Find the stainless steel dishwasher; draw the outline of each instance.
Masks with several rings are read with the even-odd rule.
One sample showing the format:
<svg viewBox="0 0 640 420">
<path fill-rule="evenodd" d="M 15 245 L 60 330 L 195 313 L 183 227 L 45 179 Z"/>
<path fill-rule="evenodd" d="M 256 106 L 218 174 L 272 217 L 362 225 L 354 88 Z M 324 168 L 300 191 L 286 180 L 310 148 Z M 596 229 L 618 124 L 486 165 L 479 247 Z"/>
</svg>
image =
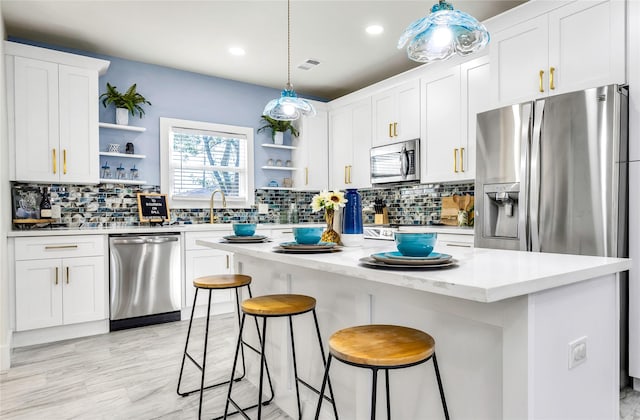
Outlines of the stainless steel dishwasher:
<svg viewBox="0 0 640 420">
<path fill-rule="evenodd" d="M 180 320 L 181 294 L 180 247 L 180 233 L 164 233 L 162 234 L 134 234 L 110 235 L 109 241 L 110 251 L 110 331 Z"/>
</svg>

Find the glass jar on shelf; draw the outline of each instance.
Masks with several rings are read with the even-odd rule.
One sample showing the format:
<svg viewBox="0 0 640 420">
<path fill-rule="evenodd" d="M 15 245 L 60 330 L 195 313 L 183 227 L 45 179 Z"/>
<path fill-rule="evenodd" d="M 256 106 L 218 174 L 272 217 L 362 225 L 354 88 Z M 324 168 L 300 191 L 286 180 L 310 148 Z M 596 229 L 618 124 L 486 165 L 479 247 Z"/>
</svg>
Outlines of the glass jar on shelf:
<svg viewBox="0 0 640 420">
<path fill-rule="evenodd" d="M 121 162 L 120 164 L 116 169 L 116 178 L 120 180 L 125 179 L 126 175 L 125 173 L 125 169 L 122 164 Z"/>
<path fill-rule="evenodd" d="M 133 164 L 133 166 L 130 170 L 130 179 L 134 181 L 137 181 L 139 178 L 139 170 Z"/>
<path fill-rule="evenodd" d="M 101 178 L 106 179 L 111 178 L 111 170 L 109 164 L 108 166 L 108 162 L 105 162 L 103 166 L 101 168 Z"/>
</svg>

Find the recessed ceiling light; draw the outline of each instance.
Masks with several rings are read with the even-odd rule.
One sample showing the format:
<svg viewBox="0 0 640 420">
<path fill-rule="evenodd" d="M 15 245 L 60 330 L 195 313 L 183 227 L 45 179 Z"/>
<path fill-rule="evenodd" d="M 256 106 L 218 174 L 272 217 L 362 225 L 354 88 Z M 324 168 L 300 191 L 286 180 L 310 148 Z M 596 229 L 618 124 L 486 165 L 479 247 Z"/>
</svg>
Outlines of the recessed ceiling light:
<svg viewBox="0 0 640 420">
<path fill-rule="evenodd" d="M 244 56 L 246 53 L 244 49 L 240 47 L 230 47 L 229 49 L 229 53 L 236 56 Z"/>
<path fill-rule="evenodd" d="M 371 25 L 367 27 L 366 28 L 366 32 L 371 35 L 378 35 L 384 32 L 384 28 L 380 25 Z"/>
</svg>

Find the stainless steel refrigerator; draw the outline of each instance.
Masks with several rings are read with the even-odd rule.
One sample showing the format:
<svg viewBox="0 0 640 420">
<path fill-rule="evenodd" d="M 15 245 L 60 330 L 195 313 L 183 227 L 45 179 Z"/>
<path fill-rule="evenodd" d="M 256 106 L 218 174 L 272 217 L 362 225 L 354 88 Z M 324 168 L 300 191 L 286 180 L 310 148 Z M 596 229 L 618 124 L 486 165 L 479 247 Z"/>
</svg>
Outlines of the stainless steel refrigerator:
<svg viewBox="0 0 640 420">
<path fill-rule="evenodd" d="M 551 97 L 484 112 L 477 116 L 477 150 L 475 192 L 475 246 L 479 247 L 600 256 L 627 256 L 628 230 L 628 154 L 628 95 L 627 88 L 611 85 Z M 627 305 L 626 278 L 621 276 L 621 365 L 621 384 L 626 383 L 626 333 Z"/>
</svg>

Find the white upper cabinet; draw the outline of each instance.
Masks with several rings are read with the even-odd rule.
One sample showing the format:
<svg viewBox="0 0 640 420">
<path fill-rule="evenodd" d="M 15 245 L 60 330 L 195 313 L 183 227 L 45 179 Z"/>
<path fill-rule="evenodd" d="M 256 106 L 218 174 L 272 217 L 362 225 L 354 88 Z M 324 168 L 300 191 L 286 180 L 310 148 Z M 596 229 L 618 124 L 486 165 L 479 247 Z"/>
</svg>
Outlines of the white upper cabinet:
<svg viewBox="0 0 640 420">
<path fill-rule="evenodd" d="M 358 188 L 371 187 L 370 178 L 369 157 L 371 145 L 371 99 L 367 98 L 358 102 L 344 106 L 336 110 L 331 111 L 329 117 L 329 132 L 330 140 L 329 157 L 329 168 L 330 188 L 335 189 Z"/>
<path fill-rule="evenodd" d="M 513 104 L 542 97 L 614 83 L 625 83 L 625 2 L 617 0 L 605 1 L 576 1 L 547 13 L 493 34 L 490 46 L 493 101 L 495 107 Z"/>
<path fill-rule="evenodd" d="M 488 105 L 490 71 L 488 57 L 484 56 L 450 68 L 427 73 L 421 80 L 423 104 L 422 130 L 423 134 L 421 150 L 421 182 L 449 182 L 475 179 L 475 147 L 476 117 L 477 113 L 486 110 Z"/>
<path fill-rule="evenodd" d="M 329 151 L 328 146 L 328 113 L 326 109 L 326 105 L 321 103 L 314 103 L 317 112 L 316 116 L 310 117 L 302 117 L 299 121 L 300 137 L 294 138 L 293 145 L 297 147 L 292 152 L 292 158 L 293 164 L 298 170 L 293 173 L 293 185 L 296 190 L 318 190 L 327 189 L 329 180 L 328 173 L 329 162 L 328 155 Z"/>
<path fill-rule="evenodd" d="M 420 92 L 419 81 L 416 79 L 387 90 L 373 96 L 372 100 L 373 114 L 373 146 L 378 146 L 406 140 L 415 139 L 420 137 Z"/>
<path fill-rule="evenodd" d="M 98 72 L 106 70 L 109 62 L 7 42 L 4 49 L 7 54 L 7 79 L 10 152 L 15 159 L 11 159 L 10 176 L 12 180 L 34 182 L 84 183 L 97 183 L 99 178 L 98 97 Z"/>
</svg>

